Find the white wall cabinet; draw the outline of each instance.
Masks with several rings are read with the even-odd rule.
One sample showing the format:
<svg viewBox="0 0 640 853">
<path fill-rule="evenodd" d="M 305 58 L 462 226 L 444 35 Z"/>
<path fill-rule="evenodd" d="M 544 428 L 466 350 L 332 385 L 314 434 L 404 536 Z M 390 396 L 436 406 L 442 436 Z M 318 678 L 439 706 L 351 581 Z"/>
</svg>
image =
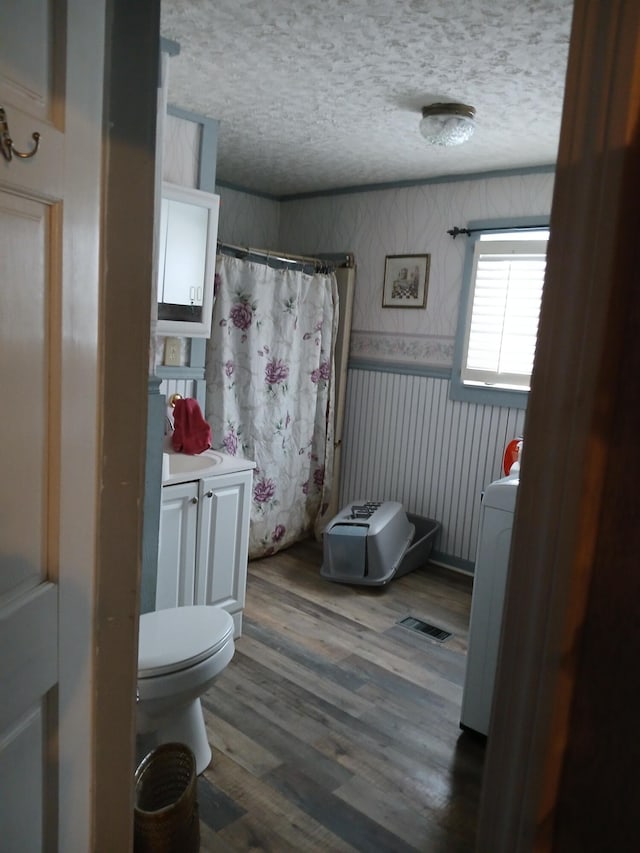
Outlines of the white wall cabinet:
<svg viewBox="0 0 640 853">
<path fill-rule="evenodd" d="M 158 317 L 157 330 L 159 334 L 210 337 L 214 290 L 215 257 L 219 212 L 219 195 L 163 182 L 160 212 L 158 272 Z"/>
<path fill-rule="evenodd" d="M 240 636 L 246 586 L 252 470 L 243 470 L 163 487 L 156 605 L 157 609 L 193 604 L 211 604 L 224 607 L 234 618 L 236 637 Z"/>
</svg>

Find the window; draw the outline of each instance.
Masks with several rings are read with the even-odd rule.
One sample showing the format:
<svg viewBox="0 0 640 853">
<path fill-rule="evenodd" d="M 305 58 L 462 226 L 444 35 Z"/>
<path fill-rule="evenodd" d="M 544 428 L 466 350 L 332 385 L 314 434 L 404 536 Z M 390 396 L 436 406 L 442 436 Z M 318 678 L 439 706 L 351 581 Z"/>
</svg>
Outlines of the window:
<svg viewBox="0 0 640 853">
<path fill-rule="evenodd" d="M 525 407 L 529 389 L 536 344 L 540 308 L 546 263 L 548 228 L 511 230 L 494 228 L 488 231 L 477 228 L 470 235 L 462 298 L 451 397 L 494 404 Z"/>
</svg>

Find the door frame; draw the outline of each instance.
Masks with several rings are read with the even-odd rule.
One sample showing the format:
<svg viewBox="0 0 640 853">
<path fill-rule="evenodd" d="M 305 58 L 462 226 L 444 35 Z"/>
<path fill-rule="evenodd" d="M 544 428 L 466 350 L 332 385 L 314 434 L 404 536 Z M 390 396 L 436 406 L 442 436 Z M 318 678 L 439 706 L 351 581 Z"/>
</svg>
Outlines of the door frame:
<svg viewBox="0 0 640 853">
<path fill-rule="evenodd" d="M 477 838 L 477 851 L 520 853 L 526 851 L 628 849 L 632 836 L 639 840 L 634 808 L 626 794 L 637 789 L 637 764 L 620 758 L 632 750 L 633 734 L 625 731 L 634 706 L 624 699 L 618 667 L 633 681 L 637 664 L 638 522 L 633 512 L 640 469 L 637 435 L 637 408 L 634 404 L 640 339 L 632 324 L 640 315 L 640 296 L 637 289 L 640 110 L 640 7 L 636 0 L 575 0 L 540 329 L 528 411 L 491 726 L 489 733 Z M 595 836 L 593 818 L 603 834 Z"/>
<path fill-rule="evenodd" d="M 103 156 L 99 390 L 101 417 L 98 460 L 99 508 L 96 552 L 93 720 L 94 752 L 92 796 L 92 851 L 131 850 L 135 743 L 135 694 L 137 679 L 137 650 L 147 426 L 147 410 L 152 304 L 156 115 L 160 36 L 160 0 L 132 4 L 125 0 L 107 0 Z"/>
<path fill-rule="evenodd" d="M 616 302 L 626 245 L 636 247 L 635 223 L 618 220 L 639 187 L 623 172 L 638 117 L 637 62 L 638 9 L 635 0 L 576 0 L 552 225 L 563 241 L 553 238 L 549 249 L 549 295 L 543 307 L 540 343 L 526 425 L 526 441 L 512 553 L 512 568 L 496 691 L 496 713 L 489 739 L 478 846 L 496 853 L 530 850 L 537 832 L 538 849 L 552 849 L 548 828 L 560 784 L 565 748 L 570 738 L 571 704 L 578 673 L 577 656 L 597 550 L 605 471 L 610 453 L 614 404 L 607 389 L 618 350 L 606 347 L 623 321 Z M 129 11 L 125 0 L 109 0 L 107 5 L 116 24 L 110 44 L 111 69 L 107 71 L 112 106 L 116 108 L 118 86 L 129 102 L 128 140 L 111 130 L 106 181 L 104 276 L 105 312 L 120 322 L 127 307 L 126 322 L 120 334 L 100 321 L 103 332 L 101 397 L 104 408 L 100 483 L 104 486 L 97 565 L 96 638 L 101 655 L 95 666 L 95 721 L 94 850 L 130 848 L 131 771 L 133 750 L 113 751 L 113 732 L 134 732 L 131 694 L 136 666 L 140 511 L 133 506 L 122 548 L 108 539 L 122 527 L 122 493 L 132 506 L 143 490 L 144 428 L 148 342 L 140 330 L 149 317 L 151 237 L 141 223 L 151 222 L 147 175 L 149 109 L 156 105 L 147 90 L 147 74 L 158 39 L 157 1 Z M 122 228 L 114 220 L 119 195 L 129 205 Z M 118 281 L 112 266 L 120 260 L 120 275 L 129 249 L 134 253 Z M 133 477 L 139 485 L 123 490 L 117 476 Z M 114 426 L 116 411 L 126 411 L 133 419 Z M 549 446 L 549 422 L 562 425 Z M 114 58 L 123 58 L 126 73 L 120 73 Z M 136 290 L 127 298 L 125 281 Z M 597 441 L 604 426 L 605 448 Z M 128 191 L 118 182 L 131 179 Z M 614 99 L 604 92 L 613 85 Z M 140 85 L 133 70 L 142 74 Z"/>
</svg>

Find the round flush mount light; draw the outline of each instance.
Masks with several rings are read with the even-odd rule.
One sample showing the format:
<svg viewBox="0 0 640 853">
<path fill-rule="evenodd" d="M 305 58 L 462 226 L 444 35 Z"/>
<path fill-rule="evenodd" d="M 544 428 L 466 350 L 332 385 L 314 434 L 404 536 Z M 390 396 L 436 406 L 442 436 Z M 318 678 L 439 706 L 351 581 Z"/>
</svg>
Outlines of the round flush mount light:
<svg viewBox="0 0 640 853">
<path fill-rule="evenodd" d="M 422 119 L 420 123 L 420 131 L 429 144 L 444 146 L 458 145 L 468 141 L 473 135 L 475 128 L 475 108 L 466 104 L 456 103 L 435 103 L 422 108 Z"/>
</svg>

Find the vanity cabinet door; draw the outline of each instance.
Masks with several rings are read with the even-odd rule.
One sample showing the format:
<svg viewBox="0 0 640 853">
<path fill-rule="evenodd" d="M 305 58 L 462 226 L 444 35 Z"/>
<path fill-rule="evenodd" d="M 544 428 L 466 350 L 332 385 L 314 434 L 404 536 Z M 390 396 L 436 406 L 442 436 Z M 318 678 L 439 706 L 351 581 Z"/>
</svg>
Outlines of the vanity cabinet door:
<svg viewBox="0 0 640 853">
<path fill-rule="evenodd" d="M 245 598 L 252 471 L 245 471 L 226 475 L 215 476 L 201 480 L 200 493 L 200 518 L 196 567 L 196 604 L 214 604 L 224 607 L 234 618 L 236 638 L 241 632 L 242 614 Z"/>
<path fill-rule="evenodd" d="M 156 610 L 194 604 L 194 589 L 199 496 L 198 498 L 198 482 L 187 482 L 163 487 L 162 493 L 156 597 Z"/>
</svg>

